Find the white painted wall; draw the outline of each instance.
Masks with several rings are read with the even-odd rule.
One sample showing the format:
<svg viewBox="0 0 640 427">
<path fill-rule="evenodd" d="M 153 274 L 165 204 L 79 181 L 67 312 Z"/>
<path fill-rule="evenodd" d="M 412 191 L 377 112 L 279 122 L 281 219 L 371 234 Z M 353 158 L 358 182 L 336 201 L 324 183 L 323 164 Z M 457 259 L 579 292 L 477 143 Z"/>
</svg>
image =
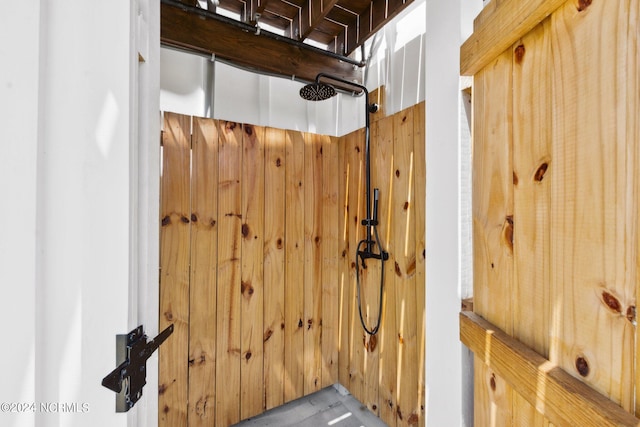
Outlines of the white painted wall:
<svg viewBox="0 0 640 427">
<path fill-rule="evenodd" d="M 460 300 L 464 295 L 461 271 L 469 267 L 461 264 L 461 213 L 470 201 L 461 189 L 461 177 L 468 177 L 469 162 L 460 157 L 469 153 L 467 126 L 464 120 L 464 105 L 460 90 L 459 65 L 459 47 L 470 32 L 471 20 L 482 8 L 481 0 L 427 0 L 426 68 L 426 157 L 427 161 L 426 216 L 426 269 L 427 273 L 426 312 L 427 317 L 426 348 L 427 426 L 473 426 L 472 373 L 472 361 L 470 353 L 459 341 L 458 314 L 460 310 Z"/>
<path fill-rule="evenodd" d="M 0 398 L 0 426 L 79 426 L 116 427 L 136 423 L 141 414 L 115 414 L 114 393 L 101 386 L 102 377 L 115 367 L 115 334 L 124 333 L 148 314 L 139 314 L 139 306 L 145 306 L 146 289 L 139 291 L 136 278 L 152 271 L 146 264 L 139 267 L 141 258 L 156 266 L 154 289 L 157 294 L 157 262 L 143 252 L 154 253 L 151 228 L 157 237 L 157 214 L 139 208 L 138 196 L 157 206 L 157 169 L 137 170 L 145 163 L 147 145 L 136 140 L 154 135 L 151 146 L 157 147 L 159 81 L 140 77 L 147 87 L 138 87 L 136 42 L 139 38 L 147 47 L 159 44 L 159 6 L 149 0 L 94 2 L 90 6 L 79 0 L 59 2 L 37 1 L 7 3 L 0 17 L 0 35 L 5 42 L 0 49 L 0 115 L 2 119 L 3 139 L 0 160 L 0 200 L 0 279 L 4 345 L 0 360 L 4 369 Z M 147 48 L 150 69 L 139 73 L 150 76 L 157 72 L 159 49 Z M 137 4 L 144 4 L 152 21 L 138 21 Z M 145 107 L 136 102 L 140 93 L 145 93 Z M 154 400 L 155 390 L 146 390 L 145 397 Z M 147 230 L 140 230 L 140 222 L 150 220 Z M 146 117 L 150 110 L 156 120 Z"/>
</svg>

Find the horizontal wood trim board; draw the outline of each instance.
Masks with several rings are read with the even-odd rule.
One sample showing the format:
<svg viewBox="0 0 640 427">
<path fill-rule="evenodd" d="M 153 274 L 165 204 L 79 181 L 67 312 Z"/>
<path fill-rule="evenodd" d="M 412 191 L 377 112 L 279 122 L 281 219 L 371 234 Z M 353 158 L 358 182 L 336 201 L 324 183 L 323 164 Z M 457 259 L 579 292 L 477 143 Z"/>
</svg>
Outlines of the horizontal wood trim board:
<svg viewBox="0 0 640 427">
<path fill-rule="evenodd" d="M 582 382 L 555 365 L 545 358 L 474 313 L 470 312 L 460 312 L 460 340 L 469 348 L 490 368 L 507 382 L 510 386 L 556 426 L 640 426 L 640 420 Z"/>
<path fill-rule="evenodd" d="M 504 0 L 483 14 L 481 13 L 474 32 L 461 46 L 460 57 L 460 75 L 473 75 L 483 68 L 536 26 L 568 0 Z"/>
</svg>

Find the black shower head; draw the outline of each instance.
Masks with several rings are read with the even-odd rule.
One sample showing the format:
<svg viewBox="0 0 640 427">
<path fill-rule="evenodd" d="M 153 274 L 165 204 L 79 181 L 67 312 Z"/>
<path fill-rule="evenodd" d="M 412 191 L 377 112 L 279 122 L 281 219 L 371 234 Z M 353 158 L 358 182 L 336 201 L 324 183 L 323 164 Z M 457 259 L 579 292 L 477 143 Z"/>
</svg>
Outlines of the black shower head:
<svg viewBox="0 0 640 427">
<path fill-rule="evenodd" d="M 332 97 L 337 93 L 334 87 L 328 84 L 315 82 L 316 83 L 309 84 L 305 86 L 300 89 L 300 96 L 304 99 L 310 101 L 320 101 L 328 99 Z"/>
</svg>

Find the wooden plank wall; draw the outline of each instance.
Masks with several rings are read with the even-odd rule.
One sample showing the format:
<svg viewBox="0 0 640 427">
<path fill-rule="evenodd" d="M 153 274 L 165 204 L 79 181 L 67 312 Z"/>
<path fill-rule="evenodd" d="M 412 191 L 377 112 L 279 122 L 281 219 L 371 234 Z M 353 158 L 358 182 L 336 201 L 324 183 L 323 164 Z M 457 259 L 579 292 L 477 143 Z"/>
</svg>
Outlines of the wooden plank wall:
<svg viewBox="0 0 640 427">
<path fill-rule="evenodd" d="M 635 0 L 581 1 L 567 1 L 511 47 L 473 75 L 473 137 L 474 311 L 630 412 L 638 414 L 637 334 L 635 311 L 637 297 L 640 236 L 638 202 L 640 198 L 640 107 L 638 47 L 640 8 Z M 475 383 L 475 425 L 550 425 L 548 421 L 476 356 Z"/>
<path fill-rule="evenodd" d="M 163 137 L 161 260 L 161 326 L 177 324 L 173 336 L 160 350 L 160 426 L 226 426 L 332 384 L 341 383 L 390 426 L 424 425 L 424 204 L 425 172 L 424 145 L 424 103 L 391 116 L 372 115 L 372 187 L 380 188 L 379 235 L 391 258 L 386 264 L 381 332 L 371 338 L 361 328 L 356 301 L 355 247 L 366 231 L 360 223 L 365 216 L 364 171 L 364 129 L 339 138 L 166 113 Z M 378 319 L 380 263 L 369 261 L 369 268 L 362 271 L 363 315 L 370 329 Z"/>
</svg>

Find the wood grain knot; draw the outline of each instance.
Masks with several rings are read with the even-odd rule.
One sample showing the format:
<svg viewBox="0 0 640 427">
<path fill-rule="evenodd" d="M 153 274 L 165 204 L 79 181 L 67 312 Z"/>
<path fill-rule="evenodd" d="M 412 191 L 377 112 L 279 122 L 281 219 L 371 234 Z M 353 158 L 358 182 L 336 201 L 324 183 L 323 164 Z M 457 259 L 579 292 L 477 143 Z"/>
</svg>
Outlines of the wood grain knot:
<svg viewBox="0 0 640 427">
<path fill-rule="evenodd" d="M 403 208 L 405 211 L 409 209 L 409 203 L 410 202 L 406 201 L 403 206 Z"/>
<path fill-rule="evenodd" d="M 158 390 L 158 394 L 161 395 L 165 393 L 167 389 L 167 386 L 164 384 L 160 384 Z"/>
<path fill-rule="evenodd" d="M 308 319 L 307 323 L 308 325 L 307 330 L 311 329 L 311 328 L 313 324 L 313 319 Z"/>
<path fill-rule="evenodd" d="M 276 167 L 281 167 L 282 163 L 281 159 L 279 158 L 277 158 L 275 162 Z"/>
<path fill-rule="evenodd" d="M 185 216 L 181 216 L 180 221 L 186 224 L 188 224 L 190 222 L 189 218 L 188 218 Z"/>
<path fill-rule="evenodd" d="M 320 236 L 316 236 L 314 239 L 314 241 L 316 245 L 316 246 L 320 246 L 321 240 Z"/>
<path fill-rule="evenodd" d="M 602 302 L 612 311 L 618 314 L 622 314 L 622 306 L 619 300 L 613 295 L 604 289 L 602 292 Z"/>
<path fill-rule="evenodd" d="M 416 260 L 415 256 L 411 258 L 407 266 L 407 277 L 409 277 L 409 278 L 414 276 L 416 271 Z"/>
<path fill-rule="evenodd" d="M 246 125 L 245 123 L 244 128 L 244 130 L 247 135 L 251 136 L 253 133 L 253 127 L 250 125 Z"/>
<path fill-rule="evenodd" d="M 525 54 L 525 47 L 522 43 L 516 47 L 514 52 L 516 64 L 521 64 Z"/>
<path fill-rule="evenodd" d="M 590 371 L 589 365 L 587 361 L 584 357 L 585 356 L 579 356 L 576 358 L 575 365 L 576 369 L 581 376 L 586 378 L 589 374 L 589 369 Z"/>
<path fill-rule="evenodd" d="M 242 223 L 241 231 L 242 235 L 244 238 L 248 238 L 250 233 L 250 228 L 248 224 L 244 223 L 243 225 Z"/>
<path fill-rule="evenodd" d="M 225 124 L 225 128 L 227 131 L 231 131 L 235 129 L 237 125 L 237 123 L 233 122 L 226 122 Z"/>
<path fill-rule="evenodd" d="M 377 335 L 368 335 L 368 340 L 365 336 L 363 339 L 363 344 L 365 349 L 369 352 L 373 352 L 377 346 Z"/>
<path fill-rule="evenodd" d="M 636 306 L 634 305 L 632 305 L 628 307 L 626 311 L 626 319 L 634 325 L 636 324 Z"/>
<path fill-rule="evenodd" d="M 398 277 L 402 277 L 402 272 L 399 264 L 397 263 L 399 262 L 395 262 L 395 272 Z"/>
<path fill-rule="evenodd" d="M 404 344 L 404 340 L 402 334 L 398 333 L 398 341 L 400 345 Z"/>
<path fill-rule="evenodd" d="M 163 313 L 165 314 L 164 315 L 166 320 L 172 322 L 174 318 L 172 313 L 171 311 L 167 311 Z"/>
<path fill-rule="evenodd" d="M 547 162 L 543 162 L 537 169 L 534 175 L 534 181 L 538 182 L 542 181 L 547 171 L 549 166 Z"/>
<path fill-rule="evenodd" d="M 496 383 L 495 374 L 492 374 L 489 383 L 490 383 L 490 387 L 492 391 L 495 391 L 496 389 Z"/>
<path fill-rule="evenodd" d="M 514 171 L 513 170 L 512 177 L 513 185 L 516 186 L 518 185 L 518 181 L 519 182 L 517 173 Z"/>
<path fill-rule="evenodd" d="M 193 213 L 191 215 L 191 221 L 193 222 L 197 222 L 198 220 L 197 215 Z"/>
<path fill-rule="evenodd" d="M 355 149 L 357 153 L 360 153 L 360 147 L 359 146 L 355 146 Z"/>
<path fill-rule="evenodd" d="M 273 334 L 273 330 L 269 329 L 266 330 L 264 335 L 263 342 L 266 342 L 270 339 Z"/>
<path fill-rule="evenodd" d="M 302 328 L 303 327 L 303 323 L 302 319 L 299 319 L 298 326 L 298 328 Z"/>
<path fill-rule="evenodd" d="M 377 405 L 373 404 L 372 406 L 372 410 L 375 411 L 377 410 Z"/>
<path fill-rule="evenodd" d="M 252 356 L 252 354 L 249 350 L 245 355 L 245 358 L 248 362 L 249 360 Z"/>
<path fill-rule="evenodd" d="M 162 226 L 166 226 L 172 223 L 171 222 L 170 216 L 166 215 L 168 216 L 163 217 L 162 222 L 161 220 L 161 224 Z"/>
<path fill-rule="evenodd" d="M 400 176 L 400 171 L 397 169 L 396 168 L 395 175 L 395 176 L 399 178 Z"/>
<path fill-rule="evenodd" d="M 407 421 L 409 425 L 418 425 L 419 419 L 418 415 L 414 413 L 412 413 L 409 417 Z"/>
<path fill-rule="evenodd" d="M 213 227 L 216 225 L 216 220 L 212 219 L 210 222 L 210 226 Z"/>
<path fill-rule="evenodd" d="M 242 295 L 246 298 L 250 298 L 254 293 L 254 289 L 251 284 L 250 282 L 241 281 L 241 291 Z"/>
<path fill-rule="evenodd" d="M 345 256 L 346 258 L 347 252 L 346 250 L 343 250 L 341 256 L 342 254 L 343 259 Z"/>
<path fill-rule="evenodd" d="M 579 0 L 578 2 L 578 6 L 577 8 L 578 12 L 581 12 L 585 10 L 592 4 L 592 0 Z"/>
<path fill-rule="evenodd" d="M 276 242 L 276 248 L 278 249 L 282 249 L 283 247 L 283 240 L 282 238 L 278 238 Z"/>
<path fill-rule="evenodd" d="M 503 226 L 503 240 L 512 253 L 513 252 L 514 226 L 513 216 L 508 214 L 505 219 Z"/>
</svg>

